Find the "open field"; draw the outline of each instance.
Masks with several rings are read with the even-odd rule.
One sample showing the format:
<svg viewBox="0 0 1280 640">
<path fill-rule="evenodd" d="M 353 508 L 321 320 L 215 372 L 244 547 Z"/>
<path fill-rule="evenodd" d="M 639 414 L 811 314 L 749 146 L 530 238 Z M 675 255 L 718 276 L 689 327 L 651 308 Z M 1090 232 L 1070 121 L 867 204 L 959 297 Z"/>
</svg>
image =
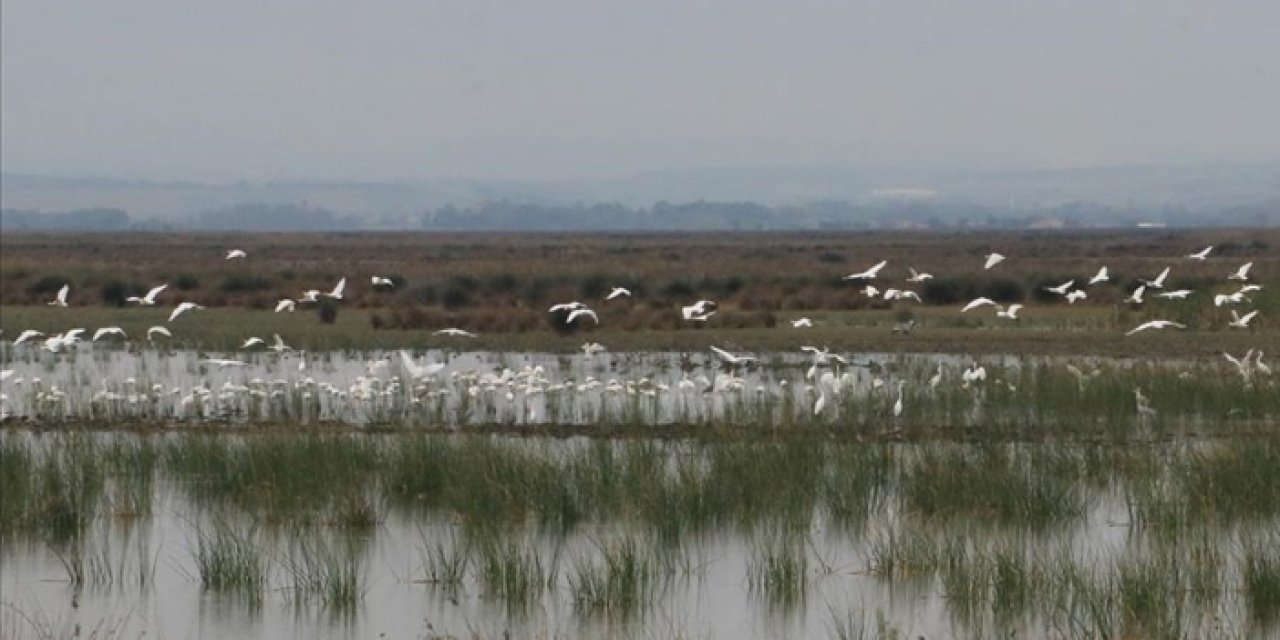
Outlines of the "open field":
<svg viewBox="0 0 1280 640">
<path fill-rule="evenodd" d="M 300 349 L 448 346 L 428 331 L 454 325 L 482 334 L 477 348 L 570 351 L 584 338 L 565 334 L 570 328 L 615 350 L 702 349 L 709 343 L 726 343 L 750 350 L 789 349 L 812 341 L 843 350 L 899 350 L 916 352 L 1135 355 L 1171 354 L 1203 356 L 1277 343 L 1274 316 L 1280 312 L 1280 290 L 1265 286 L 1280 276 L 1280 230 L 1146 231 L 938 234 L 928 233 L 664 235 L 316 234 L 309 235 L 7 234 L 0 240 L 0 322 L 8 338 L 28 327 L 54 332 L 77 326 L 120 325 L 134 336 L 163 321 L 177 301 L 193 301 L 211 309 L 178 319 L 173 326 L 178 344 L 224 349 L 254 335 L 278 332 Z M 1212 306 L 1212 296 L 1239 288 L 1225 278 L 1244 262 L 1253 262 L 1250 281 L 1264 284 L 1246 307 L 1260 312 L 1246 331 L 1228 327 L 1230 308 Z M 321 326 L 314 310 L 271 314 L 277 300 L 297 297 L 306 289 L 328 290 L 343 276 L 349 283 L 334 326 Z M 925 303 L 868 298 L 857 283 L 840 279 L 883 259 L 890 263 L 874 285 L 918 290 Z M 1165 289 L 1194 289 L 1188 300 L 1159 300 L 1149 293 L 1143 306 L 1120 303 L 1141 279 L 1151 279 L 1166 266 L 1173 267 Z M 545 311 L 551 304 L 581 299 L 599 313 L 600 325 L 566 328 Z M 1088 299 L 1070 307 L 1041 287 L 1075 279 L 1080 287 L 1102 265 L 1110 267 L 1111 281 L 1088 287 Z M 961 315 L 958 307 L 977 295 L 1027 305 L 1017 322 L 995 319 L 989 309 Z M 1125 340 L 1120 333 L 1154 317 L 1188 324 L 1186 334 L 1144 335 Z M 719 313 L 703 326 L 682 321 L 677 308 L 703 297 L 720 303 Z M 170 285 L 154 308 L 122 309 L 123 298 L 164 282 Z M 44 306 L 60 286 L 70 283 L 69 310 Z M 995 249 L 1011 257 L 990 272 L 981 270 L 982 255 Z M 889 334 L 894 323 L 915 317 L 921 328 L 908 337 Z M 936 275 L 918 286 L 905 282 L 908 266 Z M 378 291 L 368 285 L 373 274 L 396 280 L 395 290 Z M 1216 252 L 1205 262 L 1180 257 L 1212 243 Z M 613 285 L 631 288 L 631 299 L 601 300 Z M 792 331 L 789 320 L 811 317 L 813 329 Z M 230 246 L 247 250 L 247 260 L 224 260 Z"/>
</svg>

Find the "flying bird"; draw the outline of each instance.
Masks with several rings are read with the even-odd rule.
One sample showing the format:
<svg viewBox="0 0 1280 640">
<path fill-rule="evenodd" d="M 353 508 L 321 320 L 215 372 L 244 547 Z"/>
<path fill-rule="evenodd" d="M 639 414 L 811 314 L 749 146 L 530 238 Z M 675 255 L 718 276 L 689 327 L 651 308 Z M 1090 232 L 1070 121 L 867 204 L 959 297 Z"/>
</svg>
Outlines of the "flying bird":
<svg viewBox="0 0 1280 640">
<path fill-rule="evenodd" d="M 960 312 L 965 313 L 969 311 L 985 305 L 998 306 L 995 301 L 985 297 L 980 297 L 971 301 L 962 308 Z"/>
<path fill-rule="evenodd" d="M 1153 320 L 1142 324 L 1129 331 L 1124 335 L 1128 336 L 1150 329 L 1162 329 L 1172 327 L 1182 329 L 1186 329 L 1185 325 L 1175 322 L 1167 320 Z"/>
<path fill-rule="evenodd" d="M 172 338 L 171 332 L 166 328 L 162 326 L 152 326 L 147 331 L 147 337 L 149 341 L 154 341 L 156 335 L 161 335 L 168 338 Z"/>
<path fill-rule="evenodd" d="M 1250 321 L 1258 314 L 1258 310 L 1251 311 L 1243 316 L 1238 315 L 1236 311 L 1232 308 L 1231 312 L 1233 319 L 1229 324 L 1231 327 L 1243 329 L 1247 329 Z"/>
<path fill-rule="evenodd" d="M 67 307 L 67 297 L 69 293 L 69 284 L 64 284 L 59 290 L 54 300 L 48 303 L 48 306 L 52 306 Z"/>
<path fill-rule="evenodd" d="M 321 294 L 336 300 L 342 300 L 346 282 L 346 277 L 342 277 L 331 292 Z"/>
<path fill-rule="evenodd" d="M 281 299 L 274 308 L 274 312 L 278 313 L 283 311 L 294 312 L 296 308 L 296 302 L 291 299 Z"/>
<path fill-rule="evenodd" d="M 878 272 L 886 266 L 888 260 L 884 260 L 867 269 L 864 271 L 846 276 L 842 279 L 848 280 L 869 279 L 875 279 L 878 273 Z"/>
<path fill-rule="evenodd" d="M 173 310 L 168 319 L 168 322 L 172 322 L 180 315 L 190 310 L 204 309 L 204 307 L 191 302 L 182 302 Z"/>
<path fill-rule="evenodd" d="M 1248 273 L 1254 262 L 1248 262 L 1240 267 L 1237 271 L 1228 277 L 1230 280 L 1247 281 L 1248 279 Z"/>
<path fill-rule="evenodd" d="M 605 300 L 612 300 L 621 297 L 629 297 L 633 294 L 627 289 L 622 287 L 613 287 L 609 294 L 606 296 Z"/>
<path fill-rule="evenodd" d="M 808 328 L 813 326 L 811 319 L 807 317 L 802 317 L 791 321 L 792 328 Z"/>
<path fill-rule="evenodd" d="M 1075 283 L 1075 279 L 1073 279 L 1056 286 L 1048 286 L 1044 287 L 1044 290 L 1052 292 L 1059 295 L 1066 295 L 1067 293 Z"/>
<path fill-rule="evenodd" d="M 597 324 L 599 324 L 599 320 L 596 312 L 588 308 L 581 308 L 573 310 L 569 313 L 565 320 L 565 324 L 571 324 L 578 318 L 584 316 L 589 317 Z"/>
<path fill-rule="evenodd" d="M 1139 304 L 1143 304 L 1143 296 L 1146 289 L 1146 285 L 1139 285 L 1130 295 L 1130 296 L 1122 301 L 1123 303 Z"/>
<path fill-rule="evenodd" d="M 928 273 L 917 272 L 914 268 L 909 268 L 911 275 L 907 280 L 908 282 L 917 283 L 923 282 L 934 277 L 932 274 Z"/>
<path fill-rule="evenodd" d="M 125 339 L 126 336 L 125 331 L 121 328 L 117 326 L 113 326 L 109 327 L 103 327 L 96 330 L 92 338 L 93 343 L 102 338 L 111 335 L 115 335 Z"/>
<path fill-rule="evenodd" d="M 874 286 L 869 284 L 860 291 L 865 295 L 873 298 L 878 296 L 881 292 Z"/>
<path fill-rule="evenodd" d="M 469 332 L 459 328 L 445 328 L 433 332 L 433 335 L 442 335 L 454 337 L 461 337 L 476 338 L 477 334 Z"/>
<path fill-rule="evenodd" d="M 261 338 L 257 337 L 250 337 L 244 341 L 240 347 L 242 349 L 247 349 L 263 345 L 265 345 L 265 341 Z"/>
<path fill-rule="evenodd" d="M 371 278 L 371 283 L 372 287 L 377 288 L 381 287 L 394 288 L 395 284 L 390 278 L 373 275 Z"/>
<path fill-rule="evenodd" d="M 1075 302 L 1088 298 L 1087 294 L 1082 288 L 1068 292 L 1065 296 L 1066 301 L 1070 304 L 1074 304 Z"/>
<path fill-rule="evenodd" d="M 681 307 L 681 311 L 683 319 L 693 321 L 705 321 L 710 317 L 716 313 L 717 305 L 715 302 L 708 300 L 700 300 L 691 305 Z"/>
<path fill-rule="evenodd" d="M 29 329 L 24 331 L 12 342 L 15 346 L 24 343 L 22 342 L 44 336 L 43 332 L 37 330 Z"/>
<path fill-rule="evenodd" d="M 743 355 L 736 355 L 727 351 L 711 345 L 710 349 L 720 357 L 725 363 L 732 365 L 744 364 L 756 361 L 755 357 Z"/>
<path fill-rule="evenodd" d="M 168 284 L 163 284 L 150 289 L 143 297 L 131 296 L 126 298 L 126 302 L 133 302 L 145 306 L 153 306 L 157 303 L 155 299 L 157 295 L 167 288 Z"/>
<path fill-rule="evenodd" d="M 1214 246 L 1208 246 L 1199 252 L 1186 255 L 1185 257 L 1189 259 L 1201 260 L 1205 260 L 1209 254 L 1214 248 Z"/>
<path fill-rule="evenodd" d="M 576 301 L 565 303 L 559 303 L 551 306 L 548 310 L 549 313 L 554 313 L 562 311 L 573 311 L 587 308 L 585 304 Z"/>
<path fill-rule="evenodd" d="M 997 306 L 996 316 L 1012 320 L 1018 319 L 1017 314 L 1023 306 L 1022 304 L 1013 304 L 1006 308 L 1004 310 Z"/>
<path fill-rule="evenodd" d="M 1194 291 L 1186 289 L 1181 289 L 1179 290 L 1157 293 L 1155 297 L 1166 299 L 1174 299 L 1179 300 L 1186 299 Z"/>
<path fill-rule="evenodd" d="M 998 253 L 993 252 L 985 256 L 984 270 L 988 270 L 995 266 L 1006 259 L 1006 257 Z"/>
<path fill-rule="evenodd" d="M 1152 288 L 1163 288 L 1165 280 L 1170 272 L 1170 268 L 1166 267 L 1155 279 L 1148 281 L 1144 281 L 1146 285 Z"/>
<path fill-rule="evenodd" d="M 227 254 L 225 259 L 228 260 L 237 259 L 241 259 L 246 258 L 247 255 L 245 251 L 238 249 L 231 249 Z"/>
<path fill-rule="evenodd" d="M 1101 282 L 1105 282 L 1109 280 L 1108 268 L 1106 266 L 1102 266 L 1096 274 L 1088 281 L 1088 285 L 1092 285 Z"/>
</svg>

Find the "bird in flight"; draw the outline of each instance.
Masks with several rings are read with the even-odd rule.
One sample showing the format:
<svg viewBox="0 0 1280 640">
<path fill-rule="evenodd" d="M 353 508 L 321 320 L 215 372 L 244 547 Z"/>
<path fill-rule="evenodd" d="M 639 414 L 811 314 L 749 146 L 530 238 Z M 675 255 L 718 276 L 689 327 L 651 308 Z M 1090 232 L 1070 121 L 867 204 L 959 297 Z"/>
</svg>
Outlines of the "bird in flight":
<svg viewBox="0 0 1280 640">
<path fill-rule="evenodd" d="M 971 301 L 962 308 L 960 312 L 964 313 L 982 306 L 988 305 L 993 306 L 997 306 L 995 301 L 985 297 L 980 297 Z"/>
<path fill-rule="evenodd" d="M 126 302 L 133 302 L 145 306 L 154 306 L 156 303 L 155 297 L 165 289 L 167 288 L 168 284 L 163 284 L 150 289 L 143 297 L 131 296 L 126 298 Z"/>
<path fill-rule="evenodd" d="M 1102 266 L 1096 274 L 1088 281 L 1088 285 L 1092 285 L 1101 282 L 1105 282 L 1109 280 L 1108 268 L 1106 266 Z"/>
<path fill-rule="evenodd" d="M 1142 324 L 1129 331 L 1124 335 L 1128 336 L 1150 329 L 1162 329 L 1172 327 L 1182 329 L 1186 329 L 1185 325 L 1175 322 L 1167 320 L 1153 320 Z"/>
<path fill-rule="evenodd" d="M 984 270 L 989 270 L 1006 259 L 1006 257 L 998 253 L 993 252 L 985 256 Z"/>
<path fill-rule="evenodd" d="M 1233 319 L 1228 325 L 1235 328 L 1247 329 L 1249 322 L 1259 313 L 1256 309 L 1242 316 L 1238 315 L 1236 311 L 1232 308 L 1231 312 Z"/>
<path fill-rule="evenodd" d="M 565 320 L 565 324 L 572 324 L 577 318 L 585 316 L 591 318 L 597 324 L 599 324 L 598 316 L 593 310 L 584 307 L 584 308 L 575 309 L 569 313 Z"/>
<path fill-rule="evenodd" d="M 342 277 L 331 292 L 321 294 L 333 299 L 340 300 L 343 298 L 343 294 L 346 282 L 346 278 Z"/>
<path fill-rule="evenodd" d="M 182 314 L 190 310 L 203 309 L 205 308 L 192 302 L 182 302 L 175 308 L 168 318 L 168 323 L 173 321 Z"/>
<path fill-rule="evenodd" d="M 225 260 L 242 259 L 248 257 L 245 251 L 238 249 L 232 249 L 228 251 Z"/>
<path fill-rule="evenodd" d="M 863 271 L 846 276 L 842 279 L 848 280 L 875 279 L 878 273 L 878 272 L 886 266 L 887 260 L 878 263 Z"/>
<path fill-rule="evenodd" d="M 1143 281 L 1146 285 L 1152 288 L 1163 288 L 1165 280 L 1168 276 L 1171 268 L 1167 267 L 1154 279 L 1149 281 Z"/>
<path fill-rule="evenodd" d="M 67 297 L 69 293 L 69 284 L 64 284 L 59 290 L 54 300 L 48 303 L 48 306 L 52 306 L 67 307 Z"/>
<path fill-rule="evenodd" d="M 630 297 L 631 293 L 628 289 L 621 287 L 613 287 L 609 294 L 606 296 L 605 300 L 612 300 L 621 297 Z"/>
<path fill-rule="evenodd" d="M 1214 246 L 1208 246 L 1199 252 L 1186 255 L 1185 257 L 1189 259 L 1201 260 L 1205 260 L 1209 254 L 1214 248 Z"/>
<path fill-rule="evenodd" d="M 1254 262 L 1248 262 L 1240 267 L 1236 272 L 1228 277 L 1230 280 L 1247 281 L 1248 279 L 1248 273 Z"/>
<path fill-rule="evenodd" d="M 459 328 L 445 328 L 433 332 L 433 335 L 444 335 L 454 337 L 461 337 L 476 338 L 477 334 L 469 332 Z"/>
</svg>

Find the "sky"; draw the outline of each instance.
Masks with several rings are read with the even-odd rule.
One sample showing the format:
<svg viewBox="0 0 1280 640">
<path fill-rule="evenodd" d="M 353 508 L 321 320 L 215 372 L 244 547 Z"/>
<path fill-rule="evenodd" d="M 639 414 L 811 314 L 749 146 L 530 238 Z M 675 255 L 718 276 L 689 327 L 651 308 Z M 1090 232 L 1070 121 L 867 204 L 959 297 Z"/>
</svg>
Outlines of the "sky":
<svg viewBox="0 0 1280 640">
<path fill-rule="evenodd" d="M 725 1 L 649 0 L 644 2 L 431 0 L 348 2 L 277 0 L 50 2 L 46 0 L 0 0 L 0 170 L 15 173 L 167 180 L 571 180 L 618 177 L 645 171 L 762 166 L 912 166 L 1050 168 L 1172 163 L 1275 162 L 1280 157 L 1280 3 L 1273 0 L 1034 0 Z"/>
</svg>

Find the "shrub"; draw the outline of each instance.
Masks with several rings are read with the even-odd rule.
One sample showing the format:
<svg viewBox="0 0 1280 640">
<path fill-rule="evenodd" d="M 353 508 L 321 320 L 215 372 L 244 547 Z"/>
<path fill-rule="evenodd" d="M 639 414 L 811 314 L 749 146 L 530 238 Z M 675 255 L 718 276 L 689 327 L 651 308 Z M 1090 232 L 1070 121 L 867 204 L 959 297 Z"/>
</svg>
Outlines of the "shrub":
<svg viewBox="0 0 1280 640">
<path fill-rule="evenodd" d="M 1022 284 L 1014 280 L 1006 278 L 1002 278 L 993 280 L 984 284 L 981 290 L 981 294 L 998 302 L 1003 303 L 1021 302 L 1025 298 L 1026 294 L 1025 290 Z"/>
<path fill-rule="evenodd" d="M 586 299 L 592 300 L 601 298 L 609 292 L 609 280 L 603 276 L 598 274 L 588 276 L 582 279 L 579 285 L 579 292 L 582 297 Z"/>
<path fill-rule="evenodd" d="M 61 275 L 48 275 L 39 279 L 27 287 L 27 292 L 32 295 L 39 295 L 56 292 L 63 286 L 69 283 L 69 278 Z"/>
<path fill-rule="evenodd" d="M 259 276 L 241 275 L 238 274 L 226 277 L 219 286 L 220 290 L 225 293 L 234 293 L 269 290 L 275 286 L 267 279 Z"/>
<path fill-rule="evenodd" d="M 132 295 L 138 295 L 143 293 L 141 286 L 135 283 L 127 283 L 123 281 L 112 279 L 103 284 L 100 290 L 100 295 L 104 304 L 119 307 L 124 307 L 127 303 L 126 298 Z"/>
<path fill-rule="evenodd" d="M 182 291 L 190 291 L 200 288 L 200 281 L 194 275 L 188 274 L 179 274 L 173 281 L 174 287 Z"/>
<path fill-rule="evenodd" d="M 473 287 L 464 286 L 452 280 L 447 286 L 441 297 L 441 302 L 446 309 L 452 310 L 461 308 L 471 305 Z"/>
<path fill-rule="evenodd" d="M 318 304 L 318 313 L 320 321 L 325 324 L 332 324 L 336 322 L 339 306 L 335 300 L 326 297 L 321 299 Z"/>
<path fill-rule="evenodd" d="M 660 293 L 669 298 L 688 298 L 694 296 L 695 290 L 688 282 L 677 279 L 669 282 L 661 288 Z"/>
</svg>

